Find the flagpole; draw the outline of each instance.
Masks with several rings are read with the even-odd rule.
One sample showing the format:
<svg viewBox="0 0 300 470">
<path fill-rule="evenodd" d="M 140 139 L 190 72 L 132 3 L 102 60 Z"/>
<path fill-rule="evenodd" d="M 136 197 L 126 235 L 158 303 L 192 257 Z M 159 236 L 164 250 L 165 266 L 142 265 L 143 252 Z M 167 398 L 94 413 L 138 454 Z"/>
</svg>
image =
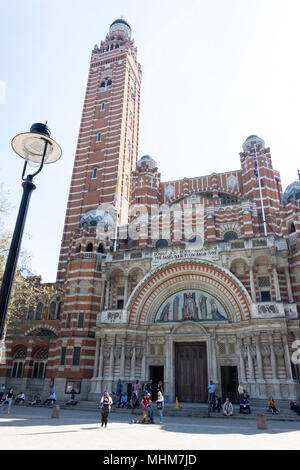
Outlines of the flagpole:
<svg viewBox="0 0 300 470">
<path fill-rule="evenodd" d="M 256 144 L 254 144 L 255 156 L 256 161 L 257 165 L 257 174 L 259 186 L 260 199 L 262 211 L 263 220 L 264 228 L 264 235 L 267 236 L 267 229 L 265 217 L 265 213 L 264 209 L 262 193 L 260 175 L 259 170 L 259 166 L 257 157 Z"/>
</svg>

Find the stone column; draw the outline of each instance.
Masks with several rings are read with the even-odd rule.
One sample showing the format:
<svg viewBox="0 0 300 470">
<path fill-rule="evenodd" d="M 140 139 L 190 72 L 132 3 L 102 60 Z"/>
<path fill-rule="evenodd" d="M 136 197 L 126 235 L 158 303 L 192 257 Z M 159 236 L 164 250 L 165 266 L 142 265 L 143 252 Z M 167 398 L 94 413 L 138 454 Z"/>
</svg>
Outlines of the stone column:
<svg viewBox="0 0 300 470">
<path fill-rule="evenodd" d="M 258 379 L 260 380 L 264 380 L 263 367 L 262 357 L 261 353 L 260 342 L 260 333 L 258 332 L 254 334 L 255 339 L 256 351 L 257 362 L 258 370 Z"/>
<path fill-rule="evenodd" d="M 249 338 L 246 338 L 245 343 L 247 346 L 247 353 L 248 363 L 249 377 L 250 381 L 253 381 L 255 379 L 254 374 L 253 360 L 252 359 L 250 347 L 251 347 L 251 337 L 247 337 Z"/>
<path fill-rule="evenodd" d="M 125 368 L 125 346 L 126 338 L 124 335 L 122 338 L 121 354 L 120 367 L 120 376 L 122 382 L 124 380 Z"/>
<path fill-rule="evenodd" d="M 110 356 L 109 374 L 109 378 L 113 381 L 114 377 L 113 378 L 114 368 L 114 354 L 115 342 L 116 338 L 114 334 L 112 337 L 111 349 Z"/>
<path fill-rule="evenodd" d="M 289 270 L 288 266 L 285 266 L 284 269 L 286 281 L 288 295 L 288 299 L 289 303 L 293 303 L 294 302 L 292 290 L 291 286 Z"/>
<path fill-rule="evenodd" d="M 109 309 L 113 309 L 114 294 L 115 290 L 116 281 L 115 279 L 111 279 L 110 282 L 110 296 L 108 306 L 109 304 Z"/>
<path fill-rule="evenodd" d="M 272 378 L 275 380 L 277 380 L 277 363 L 276 358 L 273 341 L 273 333 L 269 334 L 270 355 L 271 366 L 272 370 Z"/>
<path fill-rule="evenodd" d="M 255 340 L 256 353 L 258 372 L 258 376 L 257 380 L 258 386 L 258 393 L 260 397 L 266 397 L 266 392 L 267 392 L 264 378 L 264 374 L 262 357 L 260 341 L 260 334 L 261 333 L 257 332 L 254 334 Z"/>
<path fill-rule="evenodd" d="M 269 335 L 270 357 L 272 372 L 272 379 L 274 391 L 272 395 L 277 398 L 281 398 L 280 385 L 280 381 L 278 380 L 277 371 L 277 363 L 275 350 L 273 340 L 273 333 L 272 333 L 270 334 Z"/>
<path fill-rule="evenodd" d="M 136 380 L 135 372 L 136 356 L 136 342 L 134 341 L 132 345 L 132 349 L 131 366 L 131 370 L 130 375 L 131 379 L 129 379 L 133 382 L 135 380 Z"/>
<path fill-rule="evenodd" d="M 278 275 L 276 266 L 273 265 L 272 270 L 273 268 L 273 276 L 275 291 L 275 297 L 277 302 L 281 302 L 280 288 L 279 286 Z"/>
<path fill-rule="evenodd" d="M 99 352 L 100 340 L 99 338 L 96 338 L 96 351 L 94 365 L 93 374 L 93 378 L 95 378 L 97 373 L 98 367 Z"/>
<path fill-rule="evenodd" d="M 165 352 L 165 359 L 164 380 L 164 392 L 165 400 L 168 401 L 171 399 L 171 384 L 173 375 L 171 371 L 172 367 L 171 363 L 170 350 L 170 335 L 168 334 L 166 335 Z"/>
<path fill-rule="evenodd" d="M 104 335 L 102 338 L 101 336 L 101 341 L 99 357 L 99 363 L 98 374 L 98 378 L 102 379 L 103 377 L 103 369 L 104 355 L 105 337 Z"/>
<path fill-rule="evenodd" d="M 216 349 L 216 335 L 214 330 L 211 335 L 211 356 L 212 362 L 211 360 L 212 366 L 212 377 L 213 382 L 217 385 L 218 381 L 217 368 Z"/>
<path fill-rule="evenodd" d="M 105 284 L 105 279 L 102 279 L 101 282 L 102 285 L 101 290 L 101 296 L 100 311 L 105 310 L 105 299 L 106 295 Z"/>
<path fill-rule="evenodd" d="M 250 284 L 251 293 L 251 297 L 253 302 L 256 302 L 256 295 L 254 279 L 253 265 L 249 266 Z"/>
<path fill-rule="evenodd" d="M 293 381 L 293 376 L 292 372 L 290 355 L 289 350 L 287 336 L 288 335 L 283 333 L 282 336 L 282 342 L 284 350 L 284 356 L 285 366 L 286 370 L 287 380 L 292 381 Z"/>
<path fill-rule="evenodd" d="M 128 299 L 128 274 L 126 273 L 125 277 L 124 294 L 124 308 L 126 304 Z"/>
<path fill-rule="evenodd" d="M 241 337 L 237 337 L 237 353 L 239 357 L 240 369 L 240 375 L 239 382 L 244 384 L 246 381 L 245 367 L 244 360 L 242 353 L 242 339 Z"/>
<path fill-rule="evenodd" d="M 104 309 L 107 310 L 109 309 L 109 299 L 110 285 L 110 281 L 107 277 L 106 282 L 105 299 L 105 304 Z"/>
<path fill-rule="evenodd" d="M 146 337 L 143 343 L 143 353 L 141 369 L 141 380 L 143 381 L 145 381 L 149 378 L 147 377 L 146 376 L 146 364 L 147 346 L 147 340 Z"/>
</svg>

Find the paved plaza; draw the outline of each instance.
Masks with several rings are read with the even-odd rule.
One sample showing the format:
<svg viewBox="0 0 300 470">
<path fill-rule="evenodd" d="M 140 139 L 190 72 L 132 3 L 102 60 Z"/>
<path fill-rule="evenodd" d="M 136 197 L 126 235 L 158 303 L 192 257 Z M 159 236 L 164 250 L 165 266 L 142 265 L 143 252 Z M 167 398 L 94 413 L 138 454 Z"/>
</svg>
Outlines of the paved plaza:
<svg viewBox="0 0 300 470">
<path fill-rule="evenodd" d="M 17 406 L 12 408 L 11 414 L 0 413 L 0 450 L 7 450 L 118 450 L 134 450 L 138 449 L 151 450 L 245 450 L 270 450 L 291 450 L 300 449 L 300 421 L 272 421 L 271 417 L 267 418 L 267 430 L 258 430 L 256 420 L 241 420 L 222 417 L 213 419 L 205 418 L 166 417 L 164 424 L 131 424 L 132 415 L 128 413 L 124 414 L 110 413 L 108 428 L 103 430 L 99 425 L 100 411 L 82 411 L 74 409 L 61 410 L 59 419 L 51 418 L 52 408 L 34 408 Z"/>
</svg>

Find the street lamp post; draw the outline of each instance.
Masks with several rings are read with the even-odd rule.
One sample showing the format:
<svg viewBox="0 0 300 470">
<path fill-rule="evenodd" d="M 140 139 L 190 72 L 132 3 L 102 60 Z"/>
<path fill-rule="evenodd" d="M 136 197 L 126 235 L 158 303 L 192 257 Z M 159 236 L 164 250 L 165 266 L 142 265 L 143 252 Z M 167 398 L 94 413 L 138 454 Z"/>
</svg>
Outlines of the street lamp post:
<svg viewBox="0 0 300 470">
<path fill-rule="evenodd" d="M 57 161 L 61 156 L 61 148 L 54 140 L 50 138 L 50 132 L 46 124 L 36 123 L 31 126 L 30 132 L 20 134 L 14 137 L 12 141 L 12 147 L 15 152 L 25 160 L 22 176 L 22 180 L 23 194 L 13 235 L 3 275 L 0 293 L 0 340 L 2 339 L 9 301 L 20 249 L 25 222 L 31 193 L 36 187 L 33 182 L 34 177 L 41 171 L 44 165 Z M 25 175 L 28 162 L 33 164 L 39 168 L 32 174 Z"/>
</svg>

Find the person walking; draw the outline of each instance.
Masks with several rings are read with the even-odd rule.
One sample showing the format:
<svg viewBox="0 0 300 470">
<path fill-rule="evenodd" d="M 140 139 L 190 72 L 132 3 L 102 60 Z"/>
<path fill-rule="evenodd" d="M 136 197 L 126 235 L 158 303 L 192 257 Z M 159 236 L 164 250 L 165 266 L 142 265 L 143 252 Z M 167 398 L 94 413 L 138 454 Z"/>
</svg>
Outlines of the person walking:
<svg viewBox="0 0 300 470">
<path fill-rule="evenodd" d="M 120 377 L 117 383 L 116 396 L 118 404 L 118 408 L 120 405 L 122 395 L 122 391 L 123 387 Z"/>
<path fill-rule="evenodd" d="M 208 387 L 209 399 L 209 405 L 210 409 L 213 408 L 213 411 L 215 411 L 215 391 L 216 387 L 212 380 L 210 383 Z"/>
<path fill-rule="evenodd" d="M 5 399 L 3 403 L 3 409 L 5 409 L 5 404 L 7 407 L 7 413 L 10 414 L 11 409 L 14 396 L 13 391 L 12 387 L 6 395 Z"/>
<path fill-rule="evenodd" d="M 163 420 L 164 401 L 164 398 L 161 391 L 158 392 L 158 397 L 156 401 L 157 405 L 157 409 L 159 414 L 160 420 L 160 424 L 162 424 Z"/>
<path fill-rule="evenodd" d="M 112 400 L 108 392 L 106 391 L 105 391 L 102 398 L 101 399 L 100 404 L 101 402 L 101 415 L 102 413 L 101 427 L 105 426 L 105 428 L 107 427 L 108 417 L 111 408 L 112 402 Z"/>
</svg>

